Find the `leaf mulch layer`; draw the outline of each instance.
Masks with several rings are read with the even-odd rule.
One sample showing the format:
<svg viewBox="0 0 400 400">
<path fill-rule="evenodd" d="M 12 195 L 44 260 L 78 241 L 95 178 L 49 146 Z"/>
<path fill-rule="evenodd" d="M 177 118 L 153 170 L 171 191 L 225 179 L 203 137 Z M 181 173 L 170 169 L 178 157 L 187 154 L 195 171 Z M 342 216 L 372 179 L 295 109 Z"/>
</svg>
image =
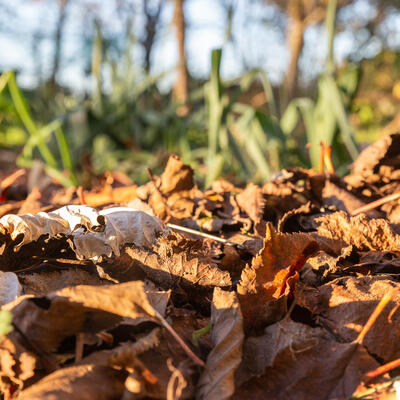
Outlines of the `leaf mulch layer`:
<svg viewBox="0 0 400 400">
<path fill-rule="evenodd" d="M 96 190 L 64 189 L 37 171 L 17 170 L 3 177 L 0 188 L 0 295 L 2 318 L 8 314 L 0 341 L 0 389 L 4 399 L 240 399 L 304 399 L 395 398 L 400 354 L 400 204 L 396 197 L 400 190 L 400 134 L 393 134 L 366 148 L 352 166 L 349 176 L 340 178 L 333 174 L 295 168 L 282 171 L 275 179 L 260 186 L 250 183 L 243 190 L 224 180 L 216 180 L 207 191 L 200 191 L 194 182 L 194 171 L 175 156 L 171 156 L 161 177 L 149 174 L 149 183 L 138 187 L 123 174 L 109 172 Z M 392 195 L 392 201 L 378 202 L 378 207 L 361 207 Z"/>
</svg>

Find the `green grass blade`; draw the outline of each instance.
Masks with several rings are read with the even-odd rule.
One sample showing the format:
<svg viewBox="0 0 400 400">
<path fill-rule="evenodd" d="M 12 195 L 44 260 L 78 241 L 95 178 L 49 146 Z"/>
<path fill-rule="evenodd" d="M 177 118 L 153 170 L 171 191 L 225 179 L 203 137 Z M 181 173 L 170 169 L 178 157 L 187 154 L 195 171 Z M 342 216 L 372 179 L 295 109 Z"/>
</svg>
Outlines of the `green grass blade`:
<svg viewBox="0 0 400 400">
<path fill-rule="evenodd" d="M 14 103 L 15 108 L 20 118 L 30 135 L 34 136 L 37 142 L 37 146 L 44 160 L 47 165 L 53 168 L 57 168 L 57 163 L 46 143 L 44 141 L 41 135 L 29 113 L 28 108 L 22 94 L 17 86 L 15 76 L 12 71 L 8 72 L 9 76 L 8 83 L 9 90 Z"/>
<path fill-rule="evenodd" d="M 74 186 L 77 186 L 77 180 L 75 175 L 70 153 L 69 147 L 65 136 L 63 131 L 61 127 L 60 126 L 55 130 L 55 135 L 60 153 L 64 169 L 68 170 L 70 175 L 70 179 L 74 184 Z"/>
</svg>

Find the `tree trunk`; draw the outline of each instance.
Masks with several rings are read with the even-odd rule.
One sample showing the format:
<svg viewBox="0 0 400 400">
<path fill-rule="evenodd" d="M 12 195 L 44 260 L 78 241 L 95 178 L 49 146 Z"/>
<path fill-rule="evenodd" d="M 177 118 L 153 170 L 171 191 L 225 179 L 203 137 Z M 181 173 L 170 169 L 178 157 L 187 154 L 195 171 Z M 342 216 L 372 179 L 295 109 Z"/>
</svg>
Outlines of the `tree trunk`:
<svg viewBox="0 0 400 400">
<path fill-rule="evenodd" d="M 66 15 L 66 8 L 69 0 L 59 0 L 59 15 L 57 23 L 55 38 L 54 51 L 53 66 L 50 78 L 50 85 L 54 88 L 56 84 L 56 77 L 59 69 L 62 52 L 62 41 Z"/>
<path fill-rule="evenodd" d="M 183 6 L 184 4 L 184 0 L 175 0 L 175 8 L 174 21 L 178 46 L 179 55 L 178 66 L 178 74 L 176 82 L 173 89 L 173 94 L 175 99 L 180 106 L 177 112 L 181 115 L 186 115 L 188 111 L 188 108 L 186 104 L 188 99 L 188 74 L 186 66 L 185 37 L 185 19 Z"/>
<path fill-rule="evenodd" d="M 301 0 L 289 0 L 287 8 L 287 13 L 289 20 L 289 24 L 287 34 L 287 43 L 290 55 L 289 65 L 285 79 L 285 86 L 287 93 L 289 99 L 296 95 L 298 82 L 299 60 L 304 43 L 305 22 L 303 16 L 303 9 Z"/>
</svg>

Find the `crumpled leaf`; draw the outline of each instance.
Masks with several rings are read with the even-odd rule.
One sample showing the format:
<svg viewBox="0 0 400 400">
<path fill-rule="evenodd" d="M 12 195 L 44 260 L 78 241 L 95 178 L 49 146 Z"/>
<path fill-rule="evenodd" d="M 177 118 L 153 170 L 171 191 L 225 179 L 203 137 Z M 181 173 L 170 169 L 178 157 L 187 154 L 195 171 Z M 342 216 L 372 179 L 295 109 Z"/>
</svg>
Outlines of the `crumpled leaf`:
<svg viewBox="0 0 400 400">
<path fill-rule="evenodd" d="M 396 234 L 387 221 L 383 219 L 370 219 L 364 213 L 354 217 L 351 217 L 344 212 L 338 212 L 336 213 L 321 217 L 316 220 L 319 224 L 317 234 L 329 239 L 340 240 L 361 250 L 400 251 L 400 235 Z"/>
<path fill-rule="evenodd" d="M 164 172 L 161 177 L 151 176 L 151 181 L 138 189 L 138 195 L 142 200 L 146 200 L 153 210 L 156 215 L 164 221 L 178 223 L 187 218 L 191 218 L 195 204 L 194 200 L 196 191 L 193 178 L 194 171 L 190 166 L 186 165 L 175 155 L 171 155 L 168 161 Z"/>
<path fill-rule="evenodd" d="M 42 212 L 34 215 L 30 214 L 22 215 L 6 215 L 0 219 L 0 234 L 9 235 L 12 241 L 22 238 L 14 247 L 14 251 L 18 251 L 23 245 L 33 242 L 44 236 L 50 238 L 60 235 L 69 237 L 74 251 L 79 259 L 90 259 L 96 261 L 102 256 L 110 257 L 114 254 L 118 256 L 122 247 L 126 244 L 133 243 L 137 246 L 150 248 L 158 234 L 165 230 L 158 219 L 143 212 L 126 207 L 116 207 L 103 210 L 99 212 L 90 206 L 72 206 L 63 207 L 52 212 L 46 213 Z"/>
<path fill-rule="evenodd" d="M 265 400 L 321 400 L 340 399 L 349 397 L 357 387 L 364 373 L 377 367 L 378 363 L 370 356 L 363 346 L 356 343 L 340 343 L 328 339 L 327 335 L 321 330 L 291 321 L 287 321 L 267 327 L 263 336 L 256 338 L 250 338 L 245 342 L 244 349 L 243 362 L 237 374 L 238 383 L 253 377 L 241 386 L 235 393 L 233 400 L 251 398 Z"/>
<path fill-rule="evenodd" d="M 17 275 L 11 272 L 4 272 L 0 271 L 0 306 L 8 303 L 12 301 L 21 294 L 21 286 L 19 283 Z"/>
<path fill-rule="evenodd" d="M 299 305 L 307 308 L 314 314 L 318 316 L 319 323 L 331 330 L 342 340 L 349 342 L 355 340 L 382 297 L 394 287 L 400 287 L 398 283 L 381 276 L 366 276 L 362 277 L 346 277 L 340 278 L 314 289 L 303 290 L 298 298 Z M 400 305 L 400 294 L 397 294 L 379 316 L 375 324 L 371 327 L 363 341 L 364 345 L 370 353 L 378 356 L 386 362 L 399 358 L 400 354 L 399 332 L 397 328 L 400 322 L 400 315 L 396 308 Z"/>
<path fill-rule="evenodd" d="M 282 316 L 286 301 L 278 301 L 289 295 L 291 289 L 298 280 L 298 272 L 310 256 L 318 251 L 318 245 L 312 237 L 306 234 L 286 234 L 276 233 L 272 225 L 268 223 L 266 237 L 264 241 L 264 246 L 257 256 L 253 258 L 251 266 L 246 266 L 242 273 L 237 289 L 244 317 L 248 327 L 253 327 L 261 323 L 269 322 L 271 317 L 276 318 L 274 322 Z M 269 315 L 271 306 L 275 315 Z"/>
<path fill-rule="evenodd" d="M 207 358 L 206 367 L 199 380 L 196 399 L 219 400 L 231 398 L 235 388 L 234 375 L 236 369 L 240 363 L 242 355 L 242 346 L 244 338 L 243 327 L 243 319 L 238 299 L 234 292 L 226 292 L 219 288 L 214 288 L 213 301 L 211 311 L 211 321 L 212 325 L 211 336 L 211 340 L 213 347 Z"/>
</svg>

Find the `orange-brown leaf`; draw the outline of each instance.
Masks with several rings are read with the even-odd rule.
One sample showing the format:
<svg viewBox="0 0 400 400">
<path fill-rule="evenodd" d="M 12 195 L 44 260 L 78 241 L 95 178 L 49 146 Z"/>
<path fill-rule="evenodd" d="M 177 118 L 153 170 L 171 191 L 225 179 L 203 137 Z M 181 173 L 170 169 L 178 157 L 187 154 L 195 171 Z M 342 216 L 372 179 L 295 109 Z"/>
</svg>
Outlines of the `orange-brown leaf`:
<svg viewBox="0 0 400 400">
<path fill-rule="evenodd" d="M 276 233 L 271 224 L 268 223 L 266 237 L 264 240 L 264 246 L 258 254 L 253 259 L 251 266 L 247 266 L 242 272 L 241 278 L 237 290 L 240 297 L 243 313 L 247 323 L 263 322 L 257 319 L 263 319 L 263 315 L 268 304 L 266 303 L 280 299 L 284 295 L 288 295 L 291 291 L 291 289 L 298 280 L 298 272 L 303 266 L 308 258 L 318 251 L 319 247 L 315 240 L 309 235 L 300 233 L 290 234 L 286 234 Z"/>
</svg>

